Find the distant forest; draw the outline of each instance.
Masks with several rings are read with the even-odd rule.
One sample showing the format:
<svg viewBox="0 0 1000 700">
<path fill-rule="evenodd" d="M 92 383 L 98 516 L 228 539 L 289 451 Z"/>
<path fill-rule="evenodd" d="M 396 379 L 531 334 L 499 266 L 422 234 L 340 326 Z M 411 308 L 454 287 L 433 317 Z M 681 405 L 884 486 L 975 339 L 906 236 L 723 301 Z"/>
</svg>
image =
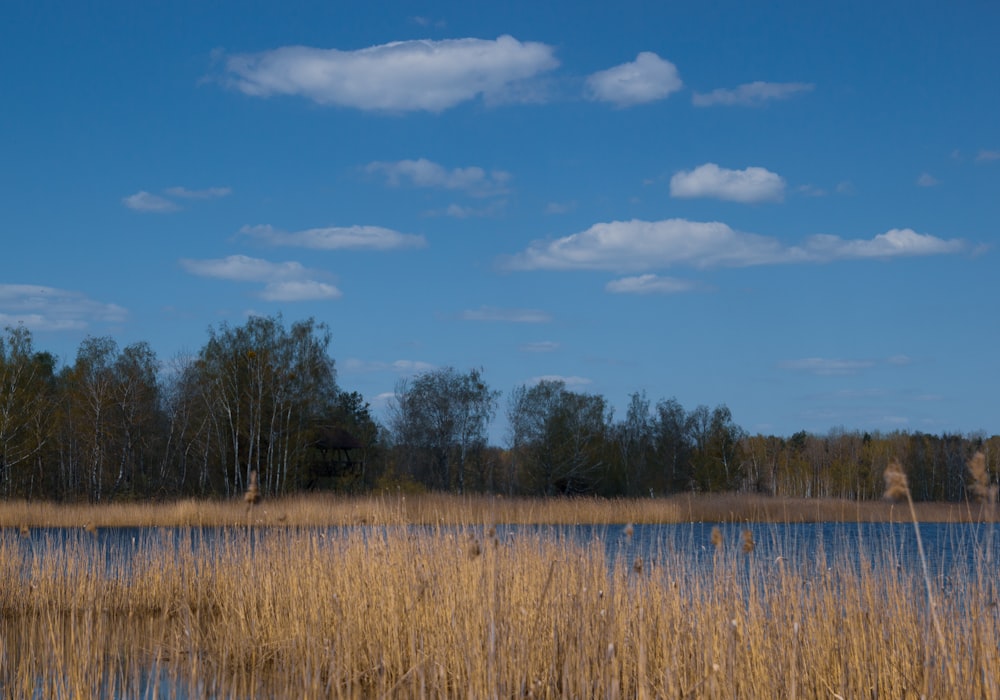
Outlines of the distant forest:
<svg viewBox="0 0 1000 700">
<path fill-rule="evenodd" d="M 905 466 L 915 500 L 962 501 L 971 497 L 967 464 L 975 452 L 983 452 L 989 483 L 997 483 L 1000 436 L 910 433 L 864 433 L 839 430 L 823 435 L 800 432 L 791 436 L 751 435 L 735 423 L 727 406 L 685 408 L 674 399 L 649 400 L 643 393 L 632 394 L 624 416 L 616 418 L 603 395 L 574 392 L 557 380 L 516 387 L 505 396 L 487 384 L 482 369 L 439 368 L 400 382 L 384 423 L 377 421 L 363 397 L 338 386 L 327 326 L 310 319 L 286 326 L 281 316 L 250 318 L 244 325 L 211 327 L 205 344 L 194 356 L 163 364 L 145 341 L 121 348 L 109 337 L 87 337 L 80 345 L 74 362 L 59 368 L 53 354 L 35 349 L 32 335 L 24 326 L 7 327 L 0 336 L 0 498 L 102 501 L 188 497 L 232 497 L 242 494 L 255 471 L 264 497 L 306 490 L 353 492 L 425 490 L 530 495 L 657 496 L 681 492 L 743 491 L 789 497 L 876 499 L 884 492 L 883 471 L 893 457 Z M 489 427 L 502 411 L 509 427 L 503 446 L 488 444 Z"/>
</svg>

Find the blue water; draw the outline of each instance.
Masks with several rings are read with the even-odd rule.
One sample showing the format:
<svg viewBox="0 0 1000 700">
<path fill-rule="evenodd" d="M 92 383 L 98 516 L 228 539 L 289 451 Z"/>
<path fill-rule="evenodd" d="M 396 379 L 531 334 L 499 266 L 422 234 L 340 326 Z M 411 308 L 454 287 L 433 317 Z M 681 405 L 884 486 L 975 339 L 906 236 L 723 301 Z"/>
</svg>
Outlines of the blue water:
<svg viewBox="0 0 1000 700">
<path fill-rule="evenodd" d="M 802 570 L 840 566 L 892 566 L 921 574 L 915 530 L 912 523 L 784 523 L 742 524 L 687 523 L 662 525 L 636 525 L 629 536 L 623 526 L 589 525 L 561 526 L 531 525 L 498 525 L 494 535 L 500 542 L 522 538 L 562 540 L 587 548 L 601 547 L 608 564 L 630 564 L 639 558 L 648 566 L 665 566 L 676 560 L 709 571 L 720 551 L 712 544 L 712 530 L 719 528 L 723 553 L 774 562 Z M 214 554 L 218 548 L 234 545 L 253 548 L 263 539 L 285 532 L 279 528 L 102 528 L 91 534 L 78 529 L 38 528 L 25 537 L 7 529 L 1 537 L 8 538 L 8 552 L 20 551 L 24 572 L 48 558 L 64 556 L 70 544 L 75 553 L 91 551 L 95 562 L 104 562 L 111 572 L 137 557 L 166 557 L 184 552 Z M 949 523 L 922 523 L 919 527 L 929 573 L 941 582 L 960 575 L 997 573 L 1000 562 L 1000 534 L 987 524 Z M 493 536 L 482 527 L 378 526 L 362 525 L 324 528 L 288 529 L 293 534 L 307 532 L 330 544 L 346 538 L 381 538 L 401 530 L 416 535 L 452 535 L 484 541 Z M 755 543 L 750 554 L 742 552 L 744 530 L 749 530 Z"/>
</svg>

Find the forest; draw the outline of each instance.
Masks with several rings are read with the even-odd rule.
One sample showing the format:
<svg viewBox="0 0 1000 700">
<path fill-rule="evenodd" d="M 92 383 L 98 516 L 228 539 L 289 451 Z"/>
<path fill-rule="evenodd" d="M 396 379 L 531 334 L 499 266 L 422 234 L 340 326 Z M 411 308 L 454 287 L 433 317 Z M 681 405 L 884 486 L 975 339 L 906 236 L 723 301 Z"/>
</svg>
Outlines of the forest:
<svg viewBox="0 0 1000 700">
<path fill-rule="evenodd" d="M 726 406 L 685 408 L 673 397 L 651 401 L 642 391 L 631 394 L 624 416 L 617 417 L 603 395 L 573 391 L 557 380 L 519 386 L 505 394 L 487 384 L 484 369 L 437 368 L 399 382 L 382 422 L 361 395 L 338 386 L 329 327 L 311 318 L 286 325 L 281 315 L 251 317 L 242 325 L 213 327 L 198 353 L 165 364 L 145 341 L 122 348 L 111 337 L 88 337 L 81 342 L 74 362 L 60 367 L 52 353 L 36 349 L 31 332 L 23 326 L 7 327 L 0 336 L 0 498 L 99 502 L 187 497 L 228 498 L 243 494 L 254 471 L 264 497 L 314 489 L 356 493 L 426 491 L 520 495 L 660 496 L 684 492 L 749 492 L 783 497 L 877 499 L 884 491 L 882 472 L 893 457 L 905 465 L 915 500 L 959 502 L 970 498 L 966 464 L 975 452 L 983 452 L 990 484 L 997 481 L 1000 436 L 834 430 L 826 434 L 752 435 L 739 426 Z M 508 427 L 502 446 L 489 443 L 490 426 L 502 415 Z"/>
</svg>

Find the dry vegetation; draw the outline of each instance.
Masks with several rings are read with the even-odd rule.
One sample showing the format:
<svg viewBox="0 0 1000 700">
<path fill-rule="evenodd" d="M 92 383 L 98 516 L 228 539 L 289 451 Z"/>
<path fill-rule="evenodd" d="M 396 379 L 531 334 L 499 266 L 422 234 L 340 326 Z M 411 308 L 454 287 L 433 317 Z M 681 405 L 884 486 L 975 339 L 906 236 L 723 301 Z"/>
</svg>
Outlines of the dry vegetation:
<svg viewBox="0 0 1000 700">
<path fill-rule="evenodd" d="M 981 552 L 972 569 L 958 567 L 930 578 L 917 562 L 898 560 L 897 550 L 877 542 L 854 542 L 867 556 L 853 557 L 836 541 L 809 555 L 785 541 L 776 559 L 757 544 L 781 539 L 777 529 L 760 521 L 904 520 L 914 515 L 930 520 L 993 519 L 993 506 L 908 506 L 727 497 L 610 501 L 588 499 L 536 500 L 399 495 L 373 498 L 298 498 L 262 501 L 103 506 L 7 503 L 0 510 L 0 684 L 3 697 L 789 697 L 1000 697 L 1000 618 L 991 549 Z M 638 557 L 630 546 L 640 523 L 741 522 L 728 540 L 717 527 L 695 549 L 661 542 Z M 492 523 L 604 524 L 603 537 L 622 544 L 612 561 L 601 539 L 583 544 L 550 531 L 495 529 Z M 135 537 L 95 538 L 98 526 L 141 526 Z M 373 527 L 325 528 L 316 526 L 360 524 Z"/>
<path fill-rule="evenodd" d="M 177 691 L 182 697 L 443 697 L 1000 697 L 1000 619 L 988 571 L 949 578 L 949 595 L 939 597 L 943 647 L 932 630 L 921 576 L 886 553 L 874 565 L 859 568 L 833 554 L 813 560 L 761 558 L 752 541 L 769 538 L 768 526 L 756 526 L 737 542 L 719 542 L 713 559 L 698 565 L 687 551 L 663 547 L 648 559 L 606 559 L 604 546 L 528 534 L 500 540 L 489 528 L 354 528 L 335 535 L 304 528 L 224 528 L 203 541 L 200 530 L 152 530 L 131 543 L 95 552 L 93 535 L 81 529 L 32 539 L 7 529 L 0 537 L 0 684 L 5 697 L 145 697 Z M 614 528 L 607 536 L 630 537 L 626 528 Z"/>
<path fill-rule="evenodd" d="M 655 499 L 602 499 L 585 497 L 542 499 L 489 496 L 461 496 L 442 494 L 357 496 L 305 495 L 260 501 L 259 497 L 245 501 L 189 500 L 160 503 L 141 502 L 98 505 L 16 501 L 0 502 L 0 527 L 111 527 L 230 526 L 237 525 L 312 526 L 425 524 L 480 525 L 487 523 L 572 525 L 577 524 L 667 524 L 687 522 L 889 522 L 909 519 L 909 511 L 884 501 L 854 501 L 831 499 L 790 499 L 738 494 L 693 495 L 687 494 Z M 992 516 L 984 504 L 916 503 L 915 510 L 921 522 L 979 522 Z"/>
</svg>

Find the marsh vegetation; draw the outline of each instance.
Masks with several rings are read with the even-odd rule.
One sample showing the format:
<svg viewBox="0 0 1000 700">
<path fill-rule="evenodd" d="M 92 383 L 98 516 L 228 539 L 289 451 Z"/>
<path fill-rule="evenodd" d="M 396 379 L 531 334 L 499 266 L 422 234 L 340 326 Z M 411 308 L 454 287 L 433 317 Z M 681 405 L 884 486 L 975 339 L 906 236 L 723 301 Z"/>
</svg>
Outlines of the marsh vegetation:
<svg viewBox="0 0 1000 700">
<path fill-rule="evenodd" d="M 0 511 L 0 647 L 0 683 L 5 697 L 835 697 L 1000 697 L 1000 617 L 989 525 L 956 506 L 938 519 L 967 520 L 955 542 L 969 555 L 932 573 L 929 583 L 909 551 L 850 527 L 808 549 L 770 520 L 807 527 L 839 510 L 839 520 L 896 521 L 895 537 L 906 537 L 909 510 L 885 503 L 879 513 L 836 502 L 827 513 L 794 501 L 769 512 L 764 502 L 746 498 L 609 501 L 590 499 L 515 500 L 398 496 L 377 498 L 266 500 L 249 508 L 242 502 L 131 506 L 103 511 L 85 506 L 6 504 Z M 647 538 L 642 548 L 630 546 L 661 523 L 707 521 L 683 537 Z M 516 523 L 598 523 L 591 537 L 571 537 L 563 527 L 510 527 Z M 140 530 L 116 540 L 100 537 L 108 526 L 140 525 Z"/>
</svg>

